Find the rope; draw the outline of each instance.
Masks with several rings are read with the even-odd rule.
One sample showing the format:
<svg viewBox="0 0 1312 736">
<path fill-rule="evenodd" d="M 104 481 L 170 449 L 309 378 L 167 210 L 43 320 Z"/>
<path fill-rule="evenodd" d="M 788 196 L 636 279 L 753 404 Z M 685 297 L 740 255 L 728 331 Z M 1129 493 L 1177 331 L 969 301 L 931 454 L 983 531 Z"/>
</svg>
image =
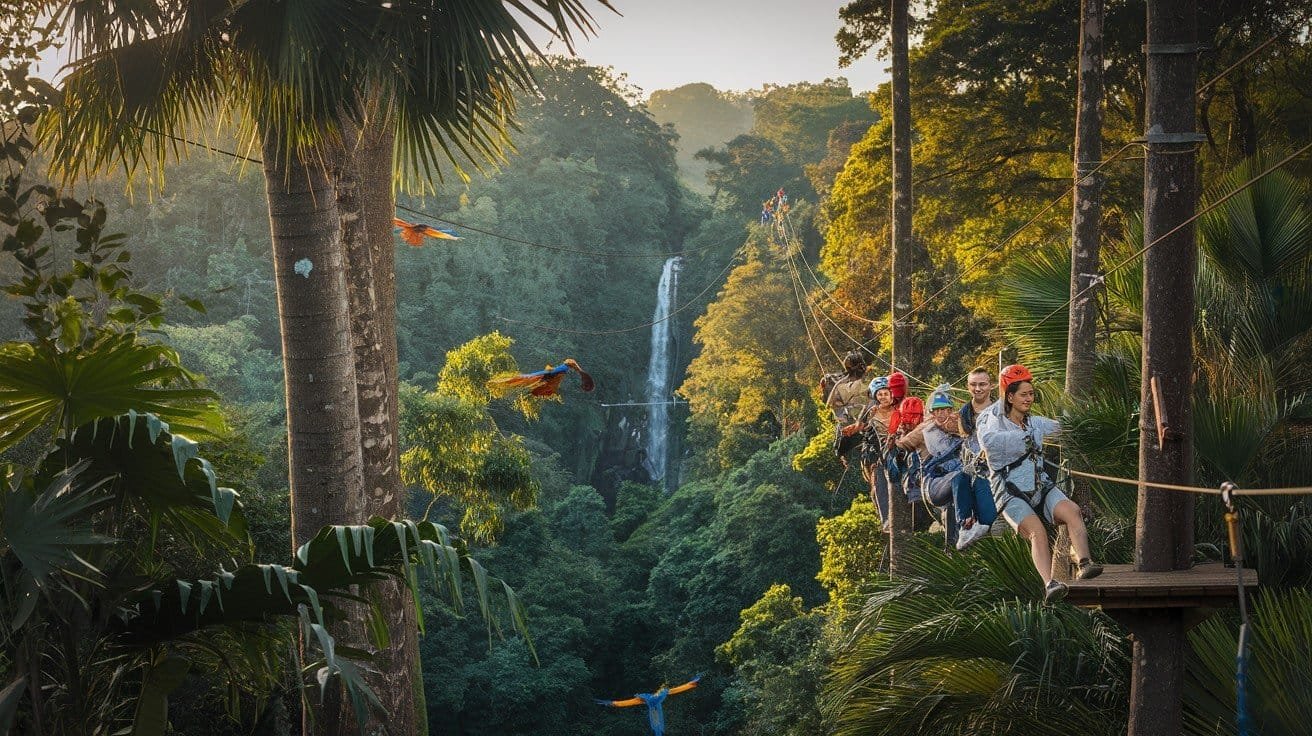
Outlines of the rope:
<svg viewBox="0 0 1312 736">
<path fill-rule="evenodd" d="M 1223 490 L 1219 489 L 1187 485 L 1170 484 L 1117 477 L 1082 471 L 1068 470 L 1069 474 L 1090 479 L 1116 483 L 1124 485 L 1137 487 L 1142 485 L 1147 488 L 1219 496 L 1223 496 Z M 1233 489 L 1232 494 L 1238 496 L 1270 496 L 1293 495 L 1312 495 L 1312 486 L 1258 489 Z"/>
<path fill-rule="evenodd" d="M 1243 581 L 1244 558 L 1242 517 L 1234 502 L 1234 496 L 1237 489 L 1233 483 L 1227 482 L 1221 486 L 1222 499 L 1226 507 L 1225 519 L 1232 563 L 1236 571 L 1236 589 L 1241 621 L 1236 654 L 1236 724 L 1239 736 L 1246 736 L 1250 731 L 1251 722 L 1248 716 L 1247 699 L 1248 676 L 1247 672 L 1248 654 L 1249 616 L 1246 593 Z"/>
<path fill-rule="evenodd" d="M 1276 41 L 1284 37 L 1285 34 L 1282 32 L 1271 37 L 1262 43 L 1252 49 L 1238 60 L 1209 80 L 1197 88 L 1196 95 L 1200 95 L 1214 84 L 1219 81 L 1227 75 L 1233 70 L 1248 60 L 1257 53 Z"/>
<path fill-rule="evenodd" d="M 790 280 L 800 308 L 804 294 L 806 303 L 818 331 L 836 360 L 841 364 L 843 360 L 842 356 L 835 348 L 824 331 L 823 326 L 809 295 L 807 295 L 795 265 L 792 260 L 791 251 L 787 256 L 787 262 L 790 273 Z M 790 248 L 786 240 L 784 248 Z"/>
<path fill-rule="evenodd" d="M 566 334 L 598 336 L 626 333 L 650 327 L 668 320 L 692 306 L 713 288 L 719 285 L 719 280 L 735 265 L 736 257 L 731 259 L 726 266 L 708 285 L 705 289 L 663 318 L 624 328 L 608 330 L 575 330 L 517 320 L 498 315 L 496 319 L 509 323 L 526 326 L 541 331 Z"/>
</svg>

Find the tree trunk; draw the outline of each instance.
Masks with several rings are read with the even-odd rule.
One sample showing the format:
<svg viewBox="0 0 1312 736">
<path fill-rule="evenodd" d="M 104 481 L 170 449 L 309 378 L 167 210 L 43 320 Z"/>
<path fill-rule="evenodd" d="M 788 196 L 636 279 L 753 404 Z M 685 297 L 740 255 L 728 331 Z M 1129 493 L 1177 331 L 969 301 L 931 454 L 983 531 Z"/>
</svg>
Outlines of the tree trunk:
<svg viewBox="0 0 1312 736">
<path fill-rule="evenodd" d="M 349 521 L 361 488 L 361 447 L 349 305 L 339 219 L 330 164 L 297 152 L 289 155 L 280 149 L 278 131 L 265 131 L 263 158 L 270 219 L 284 366 L 288 434 L 292 548 L 309 540 L 325 525 Z M 303 713 L 304 733 L 343 734 L 355 726 L 349 709 L 339 696 L 329 699 L 314 719 Z M 345 643 L 357 644 L 347 632 L 335 631 Z"/>
<path fill-rule="evenodd" d="M 348 208 L 343 206 L 343 232 L 350 261 L 348 276 L 358 376 L 363 466 L 363 508 L 366 516 L 405 517 L 405 495 L 399 479 L 399 420 L 394 257 L 392 174 L 392 128 L 382 120 L 369 124 L 352 151 L 351 168 L 343 170 L 338 189 L 339 202 L 347 202 L 357 217 L 347 222 Z M 398 734 L 427 734 L 427 720 L 419 658 L 414 600 L 408 589 L 397 580 L 382 581 L 376 590 L 391 637 L 390 646 L 378 654 L 377 671 L 369 680 L 389 714 L 387 732 Z"/>
<path fill-rule="evenodd" d="M 1098 167 L 1102 156 L 1101 144 L 1103 82 L 1103 58 L 1102 47 L 1104 0 L 1081 0 L 1077 112 L 1075 132 L 1070 291 L 1074 300 L 1069 308 L 1068 341 L 1065 375 L 1065 392 L 1072 405 L 1088 394 L 1093 378 L 1098 288 L 1092 288 L 1100 268 L 1100 237 L 1102 174 L 1089 174 Z M 1070 580 L 1073 568 L 1069 530 L 1061 525 L 1053 551 L 1052 575 L 1057 579 Z M 1075 478 L 1073 501 L 1085 509 L 1090 502 L 1089 483 L 1085 478 Z"/>
<path fill-rule="evenodd" d="M 1191 424 L 1196 228 L 1191 224 L 1156 242 L 1194 215 L 1197 203 L 1195 86 L 1196 82 L 1196 10 L 1194 0 L 1149 0 L 1147 12 L 1146 136 L 1144 242 L 1149 248 L 1144 255 L 1143 309 L 1143 352 L 1141 385 L 1140 488 L 1137 513 L 1135 564 L 1138 571 L 1164 571 L 1189 567 L 1193 544 L 1193 499 L 1190 495 L 1146 488 L 1145 482 L 1188 483 L 1192 469 Z M 1180 609 L 1143 612 L 1128 623 L 1135 634 L 1129 732 L 1137 736 L 1180 733 L 1185 634 Z M 1160 414 L 1155 408 L 1151 383 L 1155 377 L 1160 386 Z M 1170 427 L 1159 449 L 1158 419 Z"/>
<path fill-rule="evenodd" d="M 910 369 L 912 362 L 912 330 L 904 316 L 911 308 L 912 238 L 911 117 L 908 60 L 908 0 L 891 0 L 891 43 L 892 79 L 891 83 L 892 133 L 891 299 L 892 341 L 892 366 Z M 910 537 L 912 527 L 911 510 L 902 494 L 890 488 L 891 535 L 889 557 L 891 575 L 897 574 L 902 553 Z"/>
</svg>

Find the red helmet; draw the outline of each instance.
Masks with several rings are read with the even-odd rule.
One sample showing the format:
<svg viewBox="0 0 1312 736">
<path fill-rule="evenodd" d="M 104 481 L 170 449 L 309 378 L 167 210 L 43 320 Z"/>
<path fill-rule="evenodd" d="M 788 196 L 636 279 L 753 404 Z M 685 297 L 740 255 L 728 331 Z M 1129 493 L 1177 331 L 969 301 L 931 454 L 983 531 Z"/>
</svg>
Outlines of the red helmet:
<svg viewBox="0 0 1312 736">
<path fill-rule="evenodd" d="M 924 413 L 924 403 L 920 398 L 912 396 L 904 399 L 900 405 L 898 410 L 899 414 L 899 426 L 904 425 L 916 425 L 923 421 Z"/>
<path fill-rule="evenodd" d="M 907 378 L 901 371 L 893 371 L 888 378 L 888 389 L 892 395 L 894 404 L 896 404 L 906 396 L 907 390 Z"/>
<path fill-rule="evenodd" d="M 1033 381 L 1033 376 L 1025 366 L 1017 364 L 1006 366 L 999 374 L 999 382 L 1000 396 L 1005 397 L 1009 385 L 1018 381 Z"/>
</svg>

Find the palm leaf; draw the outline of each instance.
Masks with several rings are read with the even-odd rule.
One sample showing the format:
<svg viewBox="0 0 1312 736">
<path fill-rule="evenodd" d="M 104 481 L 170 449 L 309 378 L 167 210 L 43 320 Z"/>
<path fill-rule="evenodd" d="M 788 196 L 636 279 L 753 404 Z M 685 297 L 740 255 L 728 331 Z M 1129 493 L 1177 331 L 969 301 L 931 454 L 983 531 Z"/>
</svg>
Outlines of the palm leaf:
<svg viewBox="0 0 1312 736">
<path fill-rule="evenodd" d="M 1312 675 L 1305 664 L 1312 655 L 1312 598 L 1306 590 L 1295 589 L 1276 592 L 1263 591 L 1253 604 L 1247 691 L 1249 714 L 1254 722 L 1254 732 L 1265 734 L 1303 734 L 1312 718 L 1312 704 L 1303 695 L 1312 685 Z M 1184 717 L 1188 733 L 1214 735 L 1234 733 L 1236 718 L 1235 684 L 1238 624 L 1234 616 L 1214 616 L 1190 632 L 1191 649 L 1186 667 Z"/>
<path fill-rule="evenodd" d="M 58 431 L 125 414 L 132 410 L 155 414 L 175 427 L 204 438 L 222 430 L 224 424 L 215 404 L 217 396 L 209 390 L 177 385 L 189 381 L 191 376 L 178 366 L 176 355 L 166 346 L 140 342 L 134 334 L 113 336 L 89 349 L 62 350 L 49 341 L 34 344 L 10 342 L 0 346 L 0 452 L 43 427 L 53 425 Z"/>
<path fill-rule="evenodd" d="M 62 459 L 67 456 L 84 459 L 87 477 L 110 480 L 108 490 L 121 503 L 136 509 L 152 522 L 152 529 L 161 522 L 167 522 L 175 532 L 194 539 L 206 539 L 250 549 L 251 543 L 244 511 L 234 490 L 219 486 L 212 465 L 200 455 L 197 444 L 184 436 L 173 432 L 172 427 L 153 414 L 140 415 L 131 410 L 125 416 L 96 420 L 75 430 L 70 438 L 60 440 L 42 468 L 42 477 L 53 477 L 62 470 Z"/>
</svg>

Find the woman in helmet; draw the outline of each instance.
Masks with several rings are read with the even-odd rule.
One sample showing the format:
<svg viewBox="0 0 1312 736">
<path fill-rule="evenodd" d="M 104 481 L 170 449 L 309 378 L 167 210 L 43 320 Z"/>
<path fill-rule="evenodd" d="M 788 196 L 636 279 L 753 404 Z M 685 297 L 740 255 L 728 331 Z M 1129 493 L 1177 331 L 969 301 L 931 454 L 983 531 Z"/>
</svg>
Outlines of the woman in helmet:
<svg viewBox="0 0 1312 736">
<path fill-rule="evenodd" d="M 888 505 L 889 501 L 888 480 L 883 467 L 883 460 L 889 433 L 888 429 L 894 410 L 894 401 L 887 377 L 880 376 L 873 379 L 868 386 L 868 393 L 872 401 L 868 405 L 859 422 L 862 440 L 861 453 L 862 472 L 869 485 L 871 501 L 876 505 L 884 530 L 889 531 Z"/>
<path fill-rule="evenodd" d="M 1051 578 L 1051 549 L 1044 522 L 1066 525 L 1078 560 L 1077 577 L 1084 580 L 1102 573 L 1102 566 L 1092 562 L 1086 529 L 1078 506 L 1057 488 L 1045 470 L 1042 452 L 1044 440 L 1060 433 L 1060 422 L 1031 413 L 1035 397 L 1032 375 L 1024 366 L 1012 365 L 1000 372 L 999 401 L 980 415 L 978 427 L 979 441 L 987 456 L 994 499 L 998 509 L 1017 534 L 1029 540 L 1033 562 L 1045 585 L 1045 601 L 1054 601 L 1066 596 L 1067 585 Z"/>
<path fill-rule="evenodd" d="M 831 388 L 826 399 L 826 405 L 833 411 L 836 424 L 835 451 L 846 468 L 848 452 L 860 442 L 857 423 L 868 402 L 867 386 L 864 377 L 867 367 L 866 363 L 861 353 L 853 351 L 846 355 L 843 362 L 844 374 Z"/>
</svg>

